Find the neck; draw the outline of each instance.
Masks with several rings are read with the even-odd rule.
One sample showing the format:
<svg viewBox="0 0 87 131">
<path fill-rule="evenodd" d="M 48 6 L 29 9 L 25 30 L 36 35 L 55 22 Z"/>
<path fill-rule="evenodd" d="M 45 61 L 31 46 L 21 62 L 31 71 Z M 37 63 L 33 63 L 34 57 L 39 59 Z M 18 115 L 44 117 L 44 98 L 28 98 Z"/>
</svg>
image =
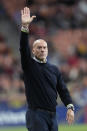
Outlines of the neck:
<svg viewBox="0 0 87 131">
<path fill-rule="evenodd" d="M 43 59 L 43 60 L 38 58 L 35 56 L 34 55 L 33 59 L 40 63 L 46 63 L 47 61 L 47 59 Z"/>
</svg>

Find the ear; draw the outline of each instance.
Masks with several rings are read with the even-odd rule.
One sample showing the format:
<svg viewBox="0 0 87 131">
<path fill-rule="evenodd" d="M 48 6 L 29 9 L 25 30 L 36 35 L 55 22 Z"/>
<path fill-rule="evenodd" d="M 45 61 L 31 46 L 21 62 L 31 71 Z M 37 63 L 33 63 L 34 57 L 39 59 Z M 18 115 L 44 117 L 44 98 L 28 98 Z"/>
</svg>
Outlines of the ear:
<svg viewBox="0 0 87 131">
<path fill-rule="evenodd" d="M 35 52 L 34 48 L 33 47 L 32 52 L 33 56 Z"/>
</svg>

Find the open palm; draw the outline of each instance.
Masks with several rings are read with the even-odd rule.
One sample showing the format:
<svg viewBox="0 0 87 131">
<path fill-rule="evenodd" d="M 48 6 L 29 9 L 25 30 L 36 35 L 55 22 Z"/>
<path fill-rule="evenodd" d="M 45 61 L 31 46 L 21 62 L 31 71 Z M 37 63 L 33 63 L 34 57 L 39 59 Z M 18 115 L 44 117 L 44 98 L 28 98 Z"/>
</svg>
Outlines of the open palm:
<svg viewBox="0 0 87 131">
<path fill-rule="evenodd" d="M 27 7 L 26 7 L 22 10 L 21 11 L 21 20 L 23 25 L 29 25 L 33 20 L 36 16 L 34 16 L 30 17 L 30 9 Z"/>
</svg>

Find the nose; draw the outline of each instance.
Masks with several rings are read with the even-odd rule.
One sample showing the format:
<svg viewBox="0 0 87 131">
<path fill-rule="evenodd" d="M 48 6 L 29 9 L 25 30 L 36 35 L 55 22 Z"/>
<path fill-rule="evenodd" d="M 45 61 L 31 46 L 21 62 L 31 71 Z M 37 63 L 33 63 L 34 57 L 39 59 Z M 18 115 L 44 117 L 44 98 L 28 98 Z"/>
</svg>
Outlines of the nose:
<svg viewBox="0 0 87 131">
<path fill-rule="evenodd" d="M 44 52 L 44 48 L 41 48 L 41 52 Z"/>
</svg>

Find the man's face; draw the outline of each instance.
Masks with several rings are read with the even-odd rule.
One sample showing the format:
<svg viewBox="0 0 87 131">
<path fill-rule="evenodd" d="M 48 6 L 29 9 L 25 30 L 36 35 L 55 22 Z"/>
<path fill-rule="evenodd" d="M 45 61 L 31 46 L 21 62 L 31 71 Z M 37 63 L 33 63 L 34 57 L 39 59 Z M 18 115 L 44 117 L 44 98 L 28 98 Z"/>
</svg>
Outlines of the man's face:
<svg viewBox="0 0 87 131">
<path fill-rule="evenodd" d="M 41 40 L 36 40 L 33 45 L 33 50 L 32 51 L 34 56 L 40 60 L 43 61 L 45 61 L 47 57 L 48 53 L 48 49 L 47 44 L 44 40 L 40 39 Z"/>
</svg>

